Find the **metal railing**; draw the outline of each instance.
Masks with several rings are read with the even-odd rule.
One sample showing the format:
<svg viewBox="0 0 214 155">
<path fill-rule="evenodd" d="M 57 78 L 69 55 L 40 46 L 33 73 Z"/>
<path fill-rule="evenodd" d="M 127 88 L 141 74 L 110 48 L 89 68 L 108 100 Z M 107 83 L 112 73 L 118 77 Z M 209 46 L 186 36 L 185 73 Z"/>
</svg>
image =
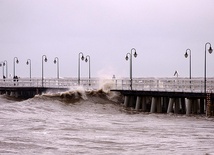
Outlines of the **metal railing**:
<svg viewBox="0 0 214 155">
<path fill-rule="evenodd" d="M 79 84 L 85 88 L 95 89 L 99 89 L 103 85 L 108 85 L 108 88 L 112 89 L 123 90 L 128 90 L 151 91 L 158 91 L 179 92 L 195 92 L 204 93 L 204 82 L 203 78 L 196 78 L 192 79 L 182 78 L 137 78 L 132 80 L 132 85 L 131 87 L 131 82 L 130 80 L 126 78 L 120 79 L 103 79 L 101 80 L 97 78 L 89 80 L 87 79 L 82 79 Z M 37 87 L 60 88 L 70 88 L 79 86 L 78 83 L 78 79 L 74 78 L 56 79 L 44 79 L 42 85 L 42 79 L 36 78 L 34 78 L 30 80 L 26 78 L 21 78 L 17 80 L 19 81 L 12 79 L 0 79 L 0 87 Z M 214 79 L 212 78 L 207 78 L 206 86 L 207 90 L 208 91 L 212 93 L 214 90 Z"/>
<path fill-rule="evenodd" d="M 140 79 L 133 79 L 132 82 L 132 88 L 131 85 L 131 81 L 128 79 L 115 80 L 115 85 L 114 89 L 123 90 L 129 90 L 148 91 L 157 91 L 176 92 L 191 92 L 204 93 L 204 80 L 201 78 L 190 79 L 184 78 L 142 78 Z M 207 79 L 206 86 L 206 91 L 212 92 L 214 92 L 214 79 L 210 78 L 211 79 Z"/>
</svg>

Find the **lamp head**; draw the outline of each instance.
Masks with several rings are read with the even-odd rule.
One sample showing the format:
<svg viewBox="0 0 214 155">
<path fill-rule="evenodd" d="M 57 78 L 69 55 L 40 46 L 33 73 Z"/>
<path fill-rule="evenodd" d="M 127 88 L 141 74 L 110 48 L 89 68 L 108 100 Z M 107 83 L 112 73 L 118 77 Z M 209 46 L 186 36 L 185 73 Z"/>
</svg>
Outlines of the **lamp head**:
<svg viewBox="0 0 214 155">
<path fill-rule="evenodd" d="M 137 57 L 137 54 L 135 50 L 134 57 Z"/>
<path fill-rule="evenodd" d="M 86 57 L 85 61 L 87 64 L 88 60 L 87 57 Z"/>
<path fill-rule="evenodd" d="M 17 65 L 19 62 L 18 58 L 16 61 Z"/>
<path fill-rule="evenodd" d="M 47 57 L 45 57 L 44 61 L 47 62 Z"/>
<path fill-rule="evenodd" d="M 54 61 L 54 64 L 56 64 L 57 60 L 56 62 L 56 58 Z"/>
<path fill-rule="evenodd" d="M 0 64 L 0 68 L 2 66 L 1 62 Z"/>
<path fill-rule="evenodd" d="M 130 58 L 126 55 L 125 59 L 128 60 Z"/>
<path fill-rule="evenodd" d="M 213 50 L 211 46 L 210 47 L 208 51 L 210 54 L 214 51 Z"/>
<path fill-rule="evenodd" d="M 188 53 L 187 52 L 184 54 L 185 58 L 189 57 L 188 56 Z"/>
<path fill-rule="evenodd" d="M 29 61 L 27 61 L 26 63 L 28 66 L 29 62 Z"/>
<path fill-rule="evenodd" d="M 81 60 L 83 61 L 84 60 L 84 56 L 82 54 Z"/>
</svg>

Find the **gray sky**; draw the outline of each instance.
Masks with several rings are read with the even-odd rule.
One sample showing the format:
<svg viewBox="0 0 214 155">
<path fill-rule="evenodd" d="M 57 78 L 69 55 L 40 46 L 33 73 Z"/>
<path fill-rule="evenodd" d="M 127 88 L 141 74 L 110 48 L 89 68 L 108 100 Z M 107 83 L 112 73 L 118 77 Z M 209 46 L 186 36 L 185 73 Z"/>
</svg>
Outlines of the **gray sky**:
<svg viewBox="0 0 214 155">
<path fill-rule="evenodd" d="M 189 59 L 184 58 L 184 54 L 187 48 L 192 49 L 192 77 L 204 77 L 204 63 L 205 43 L 210 42 L 214 48 L 214 0 L 125 0 L 0 0 L 0 60 L 7 60 L 9 67 L 9 73 L 13 74 L 13 59 L 16 55 L 20 62 L 16 67 L 16 72 L 18 76 L 25 77 L 29 77 L 29 66 L 25 65 L 28 58 L 32 59 L 32 77 L 41 77 L 41 57 L 45 54 L 48 58 L 48 62 L 44 65 L 45 77 L 56 77 L 56 65 L 52 62 L 56 56 L 60 58 L 60 77 L 77 77 L 78 53 L 82 52 L 86 55 L 91 55 L 91 63 L 92 77 L 105 76 L 112 77 L 113 73 L 118 77 L 129 77 L 129 62 L 125 60 L 125 56 L 133 47 L 137 49 L 138 57 L 133 59 L 133 77 L 172 77 L 176 69 L 179 73 L 181 77 L 189 77 Z M 214 76 L 214 53 L 212 54 L 207 54 L 207 76 Z M 88 77 L 88 63 L 81 62 L 82 69 L 82 76 Z"/>
</svg>

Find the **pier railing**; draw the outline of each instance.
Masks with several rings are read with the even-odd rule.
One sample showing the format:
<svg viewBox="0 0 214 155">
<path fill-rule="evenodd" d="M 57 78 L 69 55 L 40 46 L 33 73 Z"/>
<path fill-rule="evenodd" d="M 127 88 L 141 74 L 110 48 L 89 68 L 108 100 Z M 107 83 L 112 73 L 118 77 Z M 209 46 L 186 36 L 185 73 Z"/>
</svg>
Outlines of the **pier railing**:
<svg viewBox="0 0 214 155">
<path fill-rule="evenodd" d="M 115 80 L 115 85 L 114 89 L 125 90 L 152 91 L 158 91 L 177 92 L 191 92 L 204 93 L 205 84 L 204 79 L 200 78 L 193 79 L 181 78 L 143 78 L 141 79 L 133 79 L 132 81 L 127 79 L 125 80 Z M 214 92 L 214 79 L 210 79 L 207 79 L 206 86 L 206 91 L 209 92 Z"/>
<path fill-rule="evenodd" d="M 30 79 L 25 78 L 24 78 L 17 79 L 10 79 L 0 80 L 0 87 L 35 87 L 55 88 L 70 88 L 74 87 L 79 86 L 78 84 L 78 80 L 76 79 L 52 79 L 54 78 L 48 79 L 43 79 L 43 80 L 38 78 L 34 78 L 30 80 Z M 84 79 L 80 81 L 81 85 L 81 86 L 88 87 L 95 87 L 96 83 L 97 85 L 97 80 L 93 80 L 95 79 L 89 81 L 88 79 Z"/>
<path fill-rule="evenodd" d="M 204 87 L 205 83 L 203 78 L 196 78 L 192 79 L 182 78 L 138 78 L 131 80 L 126 78 L 120 79 L 101 79 L 95 78 L 90 80 L 86 79 L 82 79 L 80 82 L 81 86 L 85 87 L 86 88 L 97 89 L 103 85 L 108 85 L 107 87 L 111 89 L 124 90 L 128 90 L 149 91 L 158 91 L 181 92 L 195 92 L 204 93 Z M 46 79 L 42 80 L 37 78 L 29 79 L 25 78 L 21 78 L 17 80 L 11 79 L 0 79 L 0 87 L 36 87 L 59 88 L 70 88 L 78 86 L 78 80 L 74 78 L 56 79 Z M 212 78 L 207 78 L 206 87 L 207 92 L 214 92 L 214 79 Z"/>
</svg>

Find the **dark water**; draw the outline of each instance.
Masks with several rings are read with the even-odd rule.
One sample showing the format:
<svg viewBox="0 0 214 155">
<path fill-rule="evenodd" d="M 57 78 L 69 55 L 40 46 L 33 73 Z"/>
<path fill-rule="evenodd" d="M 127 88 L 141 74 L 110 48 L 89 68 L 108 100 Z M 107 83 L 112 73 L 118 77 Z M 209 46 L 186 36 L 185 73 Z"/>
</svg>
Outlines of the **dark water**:
<svg viewBox="0 0 214 155">
<path fill-rule="evenodd" d="M 82 89 L 77 91 L 71 91 L 59 94 L 52 94 L 37 96 L 31 99 L 20 101 L 4 96 L 0 96 L 0 154 L 19 154 L 23 155 L 36 154 L 54 154 L 58 155 L 65 154 L 116 154 L 171 154 L 214 154 L 214 119 L 198 116 L 173 115 L 140 113 L 132 113 L 126 110 L 115 101 L 120 102 L 120 97 L 115 94 L 109 94 L 93 91 L 85 93 Z M 111 98 L 114 102 L 108 99 Z"/>
</svg>

